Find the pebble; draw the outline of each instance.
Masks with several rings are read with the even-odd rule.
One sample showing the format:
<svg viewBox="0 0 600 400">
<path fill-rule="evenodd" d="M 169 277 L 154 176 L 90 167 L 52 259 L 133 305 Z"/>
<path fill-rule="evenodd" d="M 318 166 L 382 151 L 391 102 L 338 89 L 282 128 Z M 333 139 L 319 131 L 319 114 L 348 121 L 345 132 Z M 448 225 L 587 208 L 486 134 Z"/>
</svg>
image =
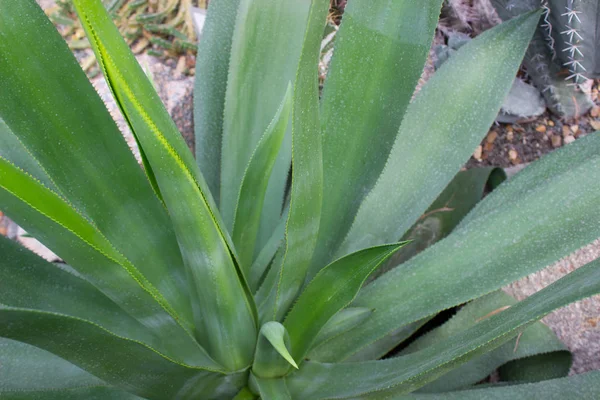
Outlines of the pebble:
<svg viewBox="0 0 600 400">
<path fill-rule="evenodd" d="M 572 125 L 571 124 L 570 129 L 573 133 L 573 134 L 577 134 L 579 130 L 579 125 Z"/>
<path fill-rule="evenodd" d="M 571 134 L 571 130 L 569 126 L 565 125 L 563 125 L 562 129 L 562 133 L 563 137 L 565 137 Z"/>
<path fill-rule="evenodd" d="M 512 141 L 514 137 L 514 134 L 512 130 L 508 131 L 507 130 L 506 138 L 508 141 Z"/>
<path fill-rule="evenodd" d="M 483 149 L 481 145 L 479 145 L 475 150 L 473 154 L 473 156 L 476 160 L 481 161 L 482 153 Z"/>
<path fill-rule="evenodd" d="M 545 133 L 547 129 L 545 125 L 538 125 L 535 129 L 536 131 L 541 133 Z"/>
<path fill-rule="evenodd" d="M 596 130 L 600 130 L 600 121 L 594 120 L 590 120 L 589 122 L 593 129 Z"/>
<path fill-rule="evenodd" d="M 571 135 L 569 135 L 564 138 L 564 142 L 565 144 L 569 144 L 575 141 L 575 137 Z"/>
<path fill-rule="evenodd" d="M 516 160 L 518 157 L 518 152 L 516 150 L 512 149 L 508 151 L 509 159 L 512 160 Z"/>
<path fill-rule="evenodd" d="M 561 137 L 557 135 L 553 135 L 551 139 L 552 143 L 552 146 L 555 148 L 560 147 L 562 142 L 562 138 Z"/>
<path fill-rule="evenodd" d="M 491 131 L 488 135 L 487 138 L 487 142 L 491 144 L 492 143 L 497 139 L 498 135 L 499 134 L 495 131 Z"/>
<path fill-rule="evenodd" d="M 600 106 L 595 106 L 591 109 L 590 113 L 590 117 L 591 116 L 595 118 L 599 116 L 600 116 Z"/>
<path fill-rule="evenodd" d="M 554 121 L 550 120 L 549 120 L 547 124 L 547 125 L 552 127 L 556 125 L 555 124 Z"/>
</svg>

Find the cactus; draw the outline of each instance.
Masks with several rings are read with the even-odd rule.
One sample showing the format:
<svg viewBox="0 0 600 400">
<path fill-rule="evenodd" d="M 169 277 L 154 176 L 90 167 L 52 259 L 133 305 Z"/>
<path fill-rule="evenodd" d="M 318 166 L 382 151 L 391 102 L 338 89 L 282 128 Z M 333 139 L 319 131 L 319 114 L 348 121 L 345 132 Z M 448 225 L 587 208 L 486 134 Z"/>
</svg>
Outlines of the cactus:
<svg viewBox="0 0 600 400">
<path fill-rule="evenodd" d="M 575 117 L 586 112 L 593 104 L 585 88 L 589 79 L 600 77 L 600 65 L 596 25 L 600 18 L 600 6 L 597 0 L 491 0 L 502 20 L 506 20 L 528 11 L 541 7 L 545 10 L 537 30 L 528 49 L 524 63 L 526 69 L 533 82 L 542 93 L 549 108 L 555 113 L 564 117 Z"/>
</svg>

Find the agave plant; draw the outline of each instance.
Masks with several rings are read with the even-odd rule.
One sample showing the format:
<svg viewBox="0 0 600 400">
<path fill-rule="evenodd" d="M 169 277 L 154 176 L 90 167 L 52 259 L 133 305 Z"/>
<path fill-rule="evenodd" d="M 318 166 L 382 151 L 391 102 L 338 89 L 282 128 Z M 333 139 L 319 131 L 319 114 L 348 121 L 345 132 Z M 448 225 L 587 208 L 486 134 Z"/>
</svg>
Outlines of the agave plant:
<svg viewBox="0 0 600 400">
<path fill-rule="evenodd" d="M 141 169 L 103 104 L 65 44 L 34 0 L 0 0 L 0 208 L 67 262 L 51 265 L 5 238 L 0 239 L 0 391 L 2 399 L 408 399 L 596 398 L 600 392 L 600 375 L 596 372 L 565 379 L 570 355 L 545 326 L 535 321 L 557 307 L 600 292 L 600 262 L 590 263 L 519 303 L 496 290 L 513 280 L 540 269 L 600 236 L 600 134 L 590 135 L 538 161 L 496 189 L 468 213 L 471 202 L 457 202 L 454 193 L 480 193 L 490 171 L 457 173 L 490 127 L 509 89 L 541 14 L 537 10 L 503 23 L 462 47 L 411 100 L 427 56 L 442 0 L 353 0 L 348 3 L 336 41 L 332 64 L 320 99 L 317 70 L 329 1 L 211 0 L 197 64 L 196 111 L 196 159 L 192 155 L 149 82 L 99 0 L 74 0 L 77 11 L 111 90 L 137 142 L 143 165 Z M 422 336 L 420 328 L 441 311 L 466 303 L 451 320 Z M 500 366 L 501 384 L 477 385 Z M 422 239 L 437 243 L 411 258 Z M 371 273 L 385 263 L 387 271 L 365 284 Z M 379 360 L 395 348 L 395 356 Z"/>
</svg>

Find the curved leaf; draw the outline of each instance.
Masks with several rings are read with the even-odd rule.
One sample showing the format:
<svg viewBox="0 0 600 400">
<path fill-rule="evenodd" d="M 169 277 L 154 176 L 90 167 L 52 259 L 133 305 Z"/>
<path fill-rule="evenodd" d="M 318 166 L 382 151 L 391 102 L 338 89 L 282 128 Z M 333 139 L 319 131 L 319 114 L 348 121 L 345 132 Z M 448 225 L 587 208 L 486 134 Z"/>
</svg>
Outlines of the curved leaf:
<svg viewBox="0 0 600 400">
<path fill-rule="evenodd" d="M 195 311 L 194 319 L 199 338 L 212 356 L 229 370 L 234 371 L 247 367 L 251 360 L 256 337 L 255 310 L 244 277 L 237 264 L 229 236 L 224 230 L 208 188 L 187 146 L 147 78 L 99 0 L 75 0 L 75 5 L 110 87 L 134 134 L 141 145 L 156 178 L 161 195 L 169 212 L 187 270 Z"/>
<path fill-rule="evenodd" d="M 494 350 L 468 362 L 420 389 L 419 392 L 443 392 L 466 388 L 481 381 L 502 365 L 513 360 L 530 359 L 535 358 L 541 380 L 560 378 L 568 374 L 571 364 L 571 355 L 565 346 L 548 327 L 539 322 L 530 326 L 521 333 L 518 339 L 518 343 L 506 343 Z M 498 291 L 475 300 L 464 307 L 451 319 L 440 327 L 421 336 L 400 354 L 408 354 L 418 351 L 463 331 L 470 329 L 477 323 L 517 303 L 517 301 L 502 291 Z"/>
<path fill-rule="evenodd" d="M 302 369 L 287 379 L 288 387 L 294 398 L 310 400 L 352 397 L 364 395 L 375 391 L 393 388 L 395 395 L 409 393 L 440 377 L 471 359 L 486 353 L 514 338 L 538 320 L 553 310 L 583 298 L 600 293 L 600 259 L 580 268 L 535 294 L 507 309 L 481 321 L 472 328 L 454 335 L 414 353 L 399 357 L 385 360 L 350 363 L 333 364 L 305 363 Z"/>
<path fill-rule="evenodd" d="M 287 129 L 291 106 L 291 96 L 292 92 L 290 83 L 280 106 L 252 155 L 242 181 L 237 202 L 232 238 L 239 255 L 240 264 L 246 276 L 249 276 L 252 262 L 254 258 L 255 245 L 259 228 L 261 213 L 263 206 L 269 179 Z"/>
<path fill-rule="evenodd" d="M 106 108 L 59 33 L 34 0 L 18 1 L 3 1 L 0 16 L 0 87 L 0 116 L 28 153 L 37 160 L 61 195 L 83 215 L 90 219 L 114 246 L 131 261 L 181 315 L 184 324 L 193 324 L 191 304 L 182 260 L 167 212 L 157 199 Z M 38 174 L 12 158 L 16 153 L 11 152 L 11 160 L 39 179 Z M 8 139 L 5 135 L 2 140 L 4 147 Z"/>
<path fill-rule="evenodd" d="M 234 30 L 230 58 L 225 102 L 221 154 L 220 208 L 227 229 L 232 229 L 237 198 L 245 171 L 253 151 L 279 107 L 289 82 L 293 81 L 297 69 L 310 5 L 310 1 L 282 2 L 278 0 L 241 0 Z M 262 248 L 279 222 L 283 205 L 291 158 L 291 134 L 287 133 L 272 171 L 262 211 L 257 248 Z"/>
<path fill-rule="evenodd" d="M 27 172 L 46 186 L 55 191 L 58 190 L 47 173 L 39 163 L 27 149 L 19 139 L 10 129 L 0 117 L 0 157 L 4 158 L 17 166 Z"/>
<path fill-rule="evenodd" d="M 274 378 L 282 376 L 288 371 L 290 365 L 297 369 L 298 367 L 294 359 L 290 353 L 290 342 L 288 333 L 283 325 L 275 321 L 271 321 L 264 324 L 261 328 L 259 338 L 257 344 L 252 371 L 257 377 L 266 378 Z"/>
<path fill-rule="evenodd" d="M 223 375 L 174 362 L 139 342 L 118 336 L 91 322 L 78 318 L 48 312 L 10 307 L 0 305 L 0 336 L 30 344 L 50 352 L 107 382 L 144 398 L 151 399 L 193 398 L 199 395 L 207 399 L 221 399 L 221 395 L 229 393 L 232 398 L 240 389 L 243 382 L 243 374 L 231 375 Z"/>
<path fill-rule="evenodd" d="M 348 231 L 361 202 L 374 185 L 384 166 L 394 139 L 423 69 L 429 51 L 441 8 L 442 0 L 382 0 L 375 2 L 371 0 L 354 0 L 348 2 L 339 31 L 336 35 L 335 50 L 324 87 L 322 102 L 322 119 L 324 180 L 323 209 L 317 252 L 307 279 L 311 279 L 322 268 L 333 260 L 334 253 Z M 393 239 L 372 244 L 389 243 L 397 241 L 400 235 Z"/>
<path fill-rule="evenodd" d="M 437 197 L 467 160 L 487 132 L 511 86 L 528 44 L 536 27 L 540 12 L 526 14 L 483 33 L 465 46 L 431 78 L 408 108 L 385 167 L 376 184 L 361 204 L 351 228 L 337 254 L 342 255 L 360 248 L 398 240 Z M 437 110 L 436 118 L 431 118 L 431 110 Z"/>
<path fill-rule="evenodd" d="M 260 395 L 260 400 L 293 400 L 286 386 L 285 380 L 283 378 L 269 379 L 260 378 L 253 375 L 251 378 L 251 383 L 257 388 Z"/>
<path fill-rule="evenodd" d="M 600 234 L 600 185 L 596 184 L 600 177 L 600 132 L 587 136 L 535 162 L 495 190 L 481 202 L 475 208 L 448 237 L 381 277 L 361 291 L 353 305 L 378 309 L 369 323 L 345 335 L 343 341 L 333 341 L 328 344 L 330 352 L 349 355 L 407 324 L 435 314 L 435 313 L 481 296 L 542 268 L 596 239 Z M 421 293 L 429 293 L 425 299 Z"/>
<path fill-rule="evenodd" d="M 352 301 L 370 274 L 400 248 L 403 244 L 392 244 L 363 250 L 335 261 L 320 271 L 302 292 L 286 317 L 284 323 L 290 335 L 292 352 L 294 359 L 302 360 L 311 347 L 318 334 L 332 317 Z"/>
<path fill-rule="evenodd" d="M 320 54 L 320 45 L 328 9 L 327 2 L 312 0 L 295 81 L 292 114 L 292 173 L 290 201 L 290 209 L 286 227 L 285 252 L 280 270 L 274 307 L 274 319 L 279 320 L 285 315 L 298 293 L 304 282 L 316 244 L 321 212 L 322 190 L 322 155 L 319 113 L 319 90 L 316 70 Z"/>
<path fill-rule="evenodd" d="M 577 375 L 566 378 L 551 380 L 530 384 L 519 384 L 507 386 L 500 385 L 484 386 L 468 390 L 432 394 L 418 393 L 403 395 L 381 392 L 355 398 L 354 400 L 476 400 L 504 400 L 509 399 L 532 400 L 540 399 L 553 400 L 575 399 L 580 400 L 596 400 L 600 395 L 600 372 L 593 371 L 585 374 Z"/>
<path fill-rule="evenodd" d="M 0 157 L 0 201 L 8 215 L 54 250 L 119 306 L 162 339 L 161 344 L 167 354 L 193 364 L 215 369 L 220 368 L 198 344 L 184 325 L 176 312 L 160 293 L 106 238 L 96 227 L 62 198 L 4 159 Z M 10 270 L 2 272 L 11 274 Z"/>
<path fill-rule="evenodd" d="M 205 179 L 213 198 L 218 202 L 220 194 L 220 185 L 221 145 L 223 130 L 224 107 L 231 48 L 237 12 L 241 0 L 222 0 L 208 3 L 207 16 L 198 48 L 196 65 L 194 93 L 194 112 L 195 150 L 197 163 Z"/>
<path fill-rule="evenodd" d="M 313 348 L 316 348 L 331 339 L 346 332 L 367 320 L 373 312 L 371 309 L 359 307 L 349 307 L 339 311 L 326 323 L 318 334 L 314 341 Z M 311 357 L 310 352 L 308 358 L 318 360 L 318 358 Z"/>
</svg>

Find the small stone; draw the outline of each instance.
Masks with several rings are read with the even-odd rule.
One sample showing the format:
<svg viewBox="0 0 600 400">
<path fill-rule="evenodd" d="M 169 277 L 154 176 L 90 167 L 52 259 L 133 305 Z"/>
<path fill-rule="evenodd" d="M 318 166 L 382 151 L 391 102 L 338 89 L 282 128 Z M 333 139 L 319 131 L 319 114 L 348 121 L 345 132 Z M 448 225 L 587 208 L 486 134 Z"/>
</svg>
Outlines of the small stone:
<svg viewBox="0 0 600 400">
<path fill-rule="evenodd" d="M 494 142 L 498 136 L 497 132 L 496 131 L 492 131 L 488 134 L 487 139 L 487 143 L 491 143 L 490 144 Z"/>
<path fill-rule="evenodd" d="M 594 130 L 600 130 L 600 121 L 594 120 L 589 120 L 590 124 Z"/>
<path fill-rule="evenodd" d="M 479 145 L 475 150 L 473 154 L 473 156 L 476 160 L 481 161 L 482 153 L 483 149 L 481 145 Z"/>
<path fill-rule="evenodd" d="M 494 144 L 489 142 L 486 142 L 484 146 L 484 156 L 486 152 L 488 153 L 492 151 L 494 147 Z"/>
<path fill-rule="evenodd" d="M 575 137 L 571 135 L 564 137 L 564 142 L 565 144 L 569 144 L 575 141 Z"/>
<path fill-rule="evenodd" d="M 517 159 L 518 157 L 518 152 L 516 150 L 512 149 L 508 151 L 509 159 L 512 161 Z"/>
<path fill-rule="evenodd" d="M 573 134 L 577 134 L 579 131 L 579 125 L 572 125 L 571 124 L 570 129 L 573 133 Z"/>
<path fill-rule="evenodd" d="M 571 130 L 569 126 L 565 125 L 563 125 L 562 129 L 562 133 L 563 137 L 565 137 L 569 135 L 571 135 Z"/>
<path fill-rule="evenodd" d="M 550 120 L 549 120 L 547 124 L 547 125 L 552 127 L 556 125 L 555 124 L 554 121 Z"/>
<path fill-rule="evenodd" d="M 512 130 L 508 131 L 507 130 L 506 138 L 508 141 L 512 141 L 514 137 L 514 134 Z"/>
<path fill-rule="evenodd" d="M 555 148 L 560 147 L 562 143 L 562 139 L 561 137 L 557 135 L 553 135 L 551 139 L 552 143 L 552 146 Z"/>
<path fill-rule="evenodd" d="M 547 129 L 545 125 L 538 125 L 535 129 L 536 131 L 541 133 L 545 133 Z"/>
<path fill-rule="evenodd" d="M 600 106 L 595 106 L 591 109 L 590 114 L 591 116 L 595 118 L 599 116 L 600 116 Z"/>
</svg>

